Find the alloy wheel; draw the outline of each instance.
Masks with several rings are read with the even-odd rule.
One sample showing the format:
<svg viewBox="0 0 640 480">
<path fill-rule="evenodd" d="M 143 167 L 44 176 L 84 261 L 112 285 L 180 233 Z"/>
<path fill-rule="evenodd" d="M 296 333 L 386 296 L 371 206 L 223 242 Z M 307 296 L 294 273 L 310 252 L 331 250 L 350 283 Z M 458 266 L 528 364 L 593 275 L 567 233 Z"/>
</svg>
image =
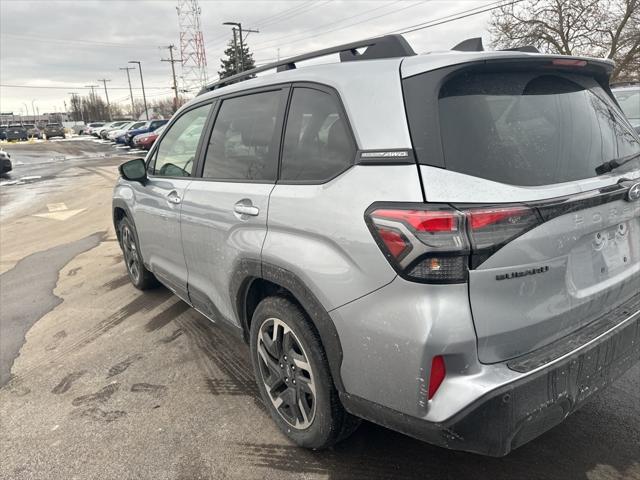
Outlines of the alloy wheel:
<svg viewBox="0 0 640 480">
<path fill-rule="evenodd" d="M 134 237 L 129 227 L 125 225 L 122 230 L 122 241 L 124 258 L 129 273 L 136 283 L 138 282 L 140 273 L 140 261 L 138 252 Z"/>
<path fill-rule="evenodd" d="M 276 318 L 268 318 L 262 324 L 258 334 L 257 345 L 258 361 L 262 379 L 268 395 L 274 407 L 278 413 L 288 424 L 297 429 L 302 430 L 308 428 L 314 420 L 316 411 L 316 391 L 314 375 L 306 353 L 302 345 L 293 331 L 287 324 Z"/>
</svg>

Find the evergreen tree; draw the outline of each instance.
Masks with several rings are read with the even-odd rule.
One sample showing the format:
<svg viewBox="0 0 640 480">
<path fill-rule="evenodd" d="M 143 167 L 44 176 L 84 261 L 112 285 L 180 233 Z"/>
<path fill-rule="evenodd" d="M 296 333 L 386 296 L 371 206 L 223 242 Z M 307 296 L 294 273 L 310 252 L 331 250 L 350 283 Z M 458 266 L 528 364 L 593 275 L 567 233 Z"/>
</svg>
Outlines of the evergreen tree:
<svg viewBox="0 0 640 480">
<path fill-rule="evenodd" d="M 233 75 L 237 73 L 255 68 L 255 64 L 252 53 L 250 51 L 246 43 L 243 46 L 243 54 L 241 63 L 239 40 L 237 46 L 235 49 L 233 39 L 229 41 L 227 49 L 224 52 L 224 57 L 220 59 L 220 69 L 218 72 L 220 79 L 222 79 Z M 254 75 L 247 77 L 251 79 Z"/>
</svg>

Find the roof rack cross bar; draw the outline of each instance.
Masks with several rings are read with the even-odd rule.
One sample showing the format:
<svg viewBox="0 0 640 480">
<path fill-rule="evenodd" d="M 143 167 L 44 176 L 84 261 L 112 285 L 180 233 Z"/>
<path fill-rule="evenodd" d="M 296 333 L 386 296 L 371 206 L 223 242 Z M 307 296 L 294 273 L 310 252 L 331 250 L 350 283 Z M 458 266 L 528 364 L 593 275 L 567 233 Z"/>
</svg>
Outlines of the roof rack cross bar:
<svg viewBox="0 0 640 480">
<path fill-rule="evenodd" d="M 295 63 L 338 53 L 342 61 L 366 60 L 390 58 L 415 55 L 414 51 L 401 35 L 395 34 L 372 38 L 319 50 L 274 62 L 227 77 L 204 87 L 198 94 L 199 95 L 236 82 L 261 72 L 275 69 L 279 72 L 296 68 Z M 367 48 L 362 54 L 356 51 L 361 48 Z"/>
</svg>

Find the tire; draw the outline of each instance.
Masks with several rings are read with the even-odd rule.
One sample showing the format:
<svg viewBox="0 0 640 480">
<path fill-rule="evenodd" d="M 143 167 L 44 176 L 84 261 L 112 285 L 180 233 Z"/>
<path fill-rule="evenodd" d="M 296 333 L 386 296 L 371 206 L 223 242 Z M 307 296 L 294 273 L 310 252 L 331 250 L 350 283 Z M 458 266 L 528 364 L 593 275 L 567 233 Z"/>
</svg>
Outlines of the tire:
<svg viewBox="0 0 640 480">
<path fill-rule="evenodd" d="M 290 299 L 278 296 L 264 298 L 259 304 L 252 317 L 250 333 L 250 343 L 251 359 L 257 384 L 264 403 L 272 418 L 284 434 L 299 446 L 314 449 L 328 448 L 352 433 L 361 421 L 346 412 L 342 406 L 330 372 L 326 355 L 317 332 L 303 310 Z M 295 409 L 289 406 L 295 402 Z"/>
<path fill-rule="evenodd" d="M 136 232 L 133 223 L 125 216 L 120 221 L 118 225 L 119 237 L 120 245 L 123 252 L 125 264 L 130 281 L 134 286 L 140 290 L 145 290 L 155 288 L 160 284 L 155 276 L 145 267 L 140 254 L 140 250 Z"/>
</svg>

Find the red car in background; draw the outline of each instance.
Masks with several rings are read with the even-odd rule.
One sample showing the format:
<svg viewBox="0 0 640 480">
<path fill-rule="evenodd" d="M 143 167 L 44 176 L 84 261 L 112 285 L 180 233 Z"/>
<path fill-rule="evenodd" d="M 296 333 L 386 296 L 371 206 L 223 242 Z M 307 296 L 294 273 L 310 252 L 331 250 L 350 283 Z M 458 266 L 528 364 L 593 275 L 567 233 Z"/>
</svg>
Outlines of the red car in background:
<svg viewBox="0 0 640 480">
<path fill-rule="evenodd" d="M 154 131 L 138 135 L 133 139 L 134 148 L 148 150 L 151 148 L 155 141 L 162 132 L 166 126 L 163 125 Z"/>
</svg>

